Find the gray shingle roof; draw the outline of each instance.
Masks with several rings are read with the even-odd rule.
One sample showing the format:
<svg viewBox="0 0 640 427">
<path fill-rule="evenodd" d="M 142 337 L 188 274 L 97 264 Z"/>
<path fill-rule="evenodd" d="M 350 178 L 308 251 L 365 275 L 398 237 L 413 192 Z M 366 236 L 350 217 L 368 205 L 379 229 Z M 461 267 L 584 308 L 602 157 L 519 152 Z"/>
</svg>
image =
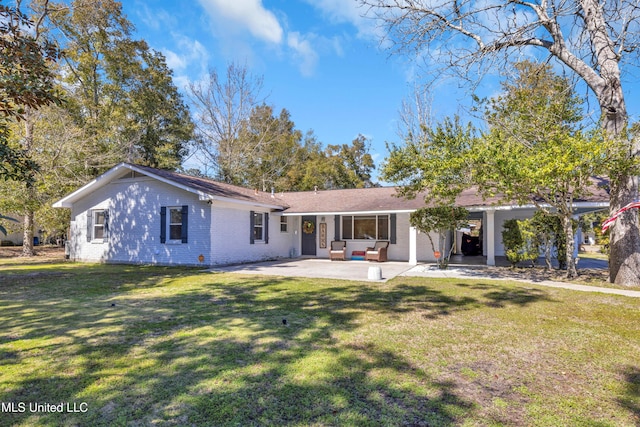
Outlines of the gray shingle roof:
<svg viewBox="0 0 640 427">
<path fill-rule="evenodd" d="M 261 204 L 272 205 L 281 205 L 281 201 L 279 201 L 269 193 L 225 183 L 209 179 L 190 176 L 178 173 L 145 166 L 130 165 L 142 171 L 146 171 L 152 174 L 211 196 Z"/>
<path fill-rule="evenodd" d="M 199 178 L 144 166 L 132 165 L 131 166 L 211 196 L 225 198 L 266 205 L 279 206 L 287 213 L 328 213 L 404 211 L 411 211 L 431 204 L 426 193 L 421 193 L 414 199 L 409 200 L 397 196 L 396 187 L 380 187 L 356 189 L 326 190 L 278 193 L 274 194 L 241 187 L 204 178 Z M 462 192 L 455 202 L 457 206 L 469 208 L 479 208 L 499 205 L 504 206 L 513 206 L 517 203 L 505 202 L 504 198 L 497 196 L 484 199 L 474 187 Z M 596 202 L 609 203 L 609 195 L 605 189 L 594 181 L 594 187 L 591 195 L 587 199 L 576 200 L 576 202 Z"/>
</svg>

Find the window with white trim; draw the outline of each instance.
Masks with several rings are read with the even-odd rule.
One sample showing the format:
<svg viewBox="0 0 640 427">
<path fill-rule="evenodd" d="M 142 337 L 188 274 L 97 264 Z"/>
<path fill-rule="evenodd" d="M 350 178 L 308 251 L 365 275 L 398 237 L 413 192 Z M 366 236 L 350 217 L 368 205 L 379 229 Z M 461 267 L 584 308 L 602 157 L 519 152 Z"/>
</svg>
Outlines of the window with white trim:
<svg viewBox="0 0 640 427">
<path fill-rule="evenodd" d="M 93 210 L 92 213 L 92 237 L 91 235 L 92 240 L 104 240 L 105 236 L 106 217 L 105 210 L 101 209 L 102 210 Z"/>
<path fill-rule="evenodd" d="M 384 215 L 352 215 L 342 216 L 342 240 L 389 240 L 390 232 L 390 225 L 389 214 Z"/>
<path fill-rule="evenodd" d="M 287 233 L 288 231 L 288 217 L 284 216 L 281 216 L 280 219 L 280 231 L 283 233 Z"/>
<path fill-rule="evenodd" d="M 253 215 L 253 237 L 254 241 L 260 241 L 264 240 L 263 236 L 265 235 L 263 233 L 264 229 L 264 224 L 263 219 L 264 217 L 263 213 L 255 212 Z"/>
<path fill-rule="evenodd" d="M 168 223 L 169 231 L 169 240 L 176 241 L 182 241 L 182 229 L 183 225 L 182 220 L 182 207 L 169 207 L 169 219 Z"/>
<path fill-rule="evenodd" d="M 160 210 L 160 243 L 188 243 L 188 218 L 189 208 L 187 204 L 180 207 L 178 206 L 168 207 L 162 206 Z"/>
</svg>

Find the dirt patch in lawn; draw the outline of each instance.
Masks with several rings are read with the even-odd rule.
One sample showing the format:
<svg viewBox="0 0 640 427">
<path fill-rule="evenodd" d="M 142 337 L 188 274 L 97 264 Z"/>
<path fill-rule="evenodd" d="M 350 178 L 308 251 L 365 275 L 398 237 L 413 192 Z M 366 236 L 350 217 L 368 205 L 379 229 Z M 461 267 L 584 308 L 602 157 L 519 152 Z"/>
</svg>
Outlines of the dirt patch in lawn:
<svg viewBox="0 0 640 427">
<path fill-rule="evenodd" d="M 59 261 L 65 259 L 64 248 L 56 246 L 37 246 L 34 248 L 35 252 L 35 257 L 26 258 L 26 257 L 22 258 L 22 252 L 23 248 L 20 246 L 0 246 L 0 259 L 17 258 L 21 258 L 24 260 L 31 259 L 37 262 L 44 261 Z"/>
<path fill-rule="evenodd" d="M 486 270 L 489 277 L 505 279 L 511 278 L 523 280 L 530 280 L 535 282 L 548 281 L 564 282 L 599 286 L 611 287 L 611 283 L 608 282 L 608 269 L 578 268 L 578 277 L 571 279 L 566 278 L 566 270 L 552 269 L 548 269 L 541 267 L 525 267 L 521 268 L 499 267 L 491 267 Z"/>
</svg>

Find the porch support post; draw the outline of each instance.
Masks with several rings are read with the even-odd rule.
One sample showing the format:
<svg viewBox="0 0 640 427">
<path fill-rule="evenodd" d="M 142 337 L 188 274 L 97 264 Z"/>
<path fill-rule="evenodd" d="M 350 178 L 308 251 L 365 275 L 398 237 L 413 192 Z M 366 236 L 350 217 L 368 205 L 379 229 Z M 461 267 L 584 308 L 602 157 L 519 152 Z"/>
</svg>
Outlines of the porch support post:
<svg viewBox="0 0 640 427">
<path fill-rule="evenodd" d="M 417 265 L 417 229 L 411 226 L 409 229 L 409 261 L 408 261 L 410 265 Z"/>
<path fill-rule="evenodd" d="M 491 209 L 486 211 L 486 227 L 487 249 L 487 260 L 486 264 L 489 266 L 496 266 L 495 257 L 495 210 Z"/>
</svg>

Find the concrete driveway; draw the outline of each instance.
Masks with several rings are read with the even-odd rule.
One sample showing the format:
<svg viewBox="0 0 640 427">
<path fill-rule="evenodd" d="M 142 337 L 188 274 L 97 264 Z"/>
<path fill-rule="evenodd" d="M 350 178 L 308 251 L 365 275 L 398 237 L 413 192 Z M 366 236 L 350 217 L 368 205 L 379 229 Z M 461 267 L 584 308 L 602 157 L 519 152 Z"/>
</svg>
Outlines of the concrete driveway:
<svg viewBox="0 0 640 427">
<path fill-rule="evenodd" d="M 391 279 L 415 267 L 405 262 L 386 262 L 380 263 L 364 261 L 331 261 L 327 259 L 294 259 L 290 260 L 272 261 L 214 268 L 213 271 L 228 272 L 247 274 L 269 275 L 295 277 L 324 278 L 363 281 L 368 281 L 369 267 L 379 267 L 382 272 L 382 282 Z"/>
</svg>

